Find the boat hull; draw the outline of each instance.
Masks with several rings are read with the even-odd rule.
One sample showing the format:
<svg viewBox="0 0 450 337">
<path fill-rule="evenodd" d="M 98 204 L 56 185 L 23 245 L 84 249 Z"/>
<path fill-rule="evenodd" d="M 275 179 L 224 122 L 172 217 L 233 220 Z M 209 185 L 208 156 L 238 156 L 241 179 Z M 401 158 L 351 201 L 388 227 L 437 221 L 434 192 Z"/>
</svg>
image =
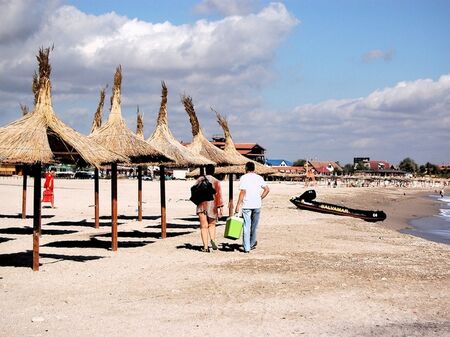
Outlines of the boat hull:
<svg viewBox="0 0 450 337">
<path fill-rule="evenodd" d="M 302 197 L 308 194 L 312 195 L 311 190 L 306 192 L 302 195 L 298 197 L 294 197 L 289 200 L 299 209 L 312 211 L 321 213 L 352 217 L 361 219 L 368 222 L 373 222 L 384 221 L 386 218 L 386 214 L 382 211 L 362 210 L 349 208 L 344 206 L 321 202 L 311 200 L 311 197 Z M 314 193 L 314 199 L 315 197 L 315 191 Z"/>
</svg>

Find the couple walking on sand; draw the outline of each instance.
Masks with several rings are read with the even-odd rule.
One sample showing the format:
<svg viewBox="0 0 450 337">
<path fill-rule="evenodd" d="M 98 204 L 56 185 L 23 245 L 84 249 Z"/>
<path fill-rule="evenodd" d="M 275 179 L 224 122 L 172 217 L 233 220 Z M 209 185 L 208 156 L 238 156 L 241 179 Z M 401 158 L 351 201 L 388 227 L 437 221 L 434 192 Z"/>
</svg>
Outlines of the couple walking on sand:
<svg viewBox="0 0 450 337">
<path fill-rule="evenodd" d="M 261 201 L 266 197 L 269 192 L 269 188 L 262 177 L 255 173 L 255 164 L 248 161 L 245 167 L 246 173 L 241 178 L 239 187 L 240 191 L 235 210 L 237 214 L 241 209 L 244 220 L 243 237 L 243 249 L 245 253 L 249 253 L 251 249 L 255 248 L 257 244 L 257 229 L 260 217 Z M 201 235 L 203 246 L 201 249 L 204 252 L 210 252 L 209 243 L 214 251 L 218 249 L 216 241 L 216 222 L 222 215 L 223 205 L 223 201 L 220 183 L 214 176 L 214 165 L 207 165 L 205 171 L 206 175 L 199 178 L 197 183 L 206 178 L 212 184 L 215 191 L 214 200 L 201 202 L 197 207 L 196 213 L 199 217 Z"/>
</svg>

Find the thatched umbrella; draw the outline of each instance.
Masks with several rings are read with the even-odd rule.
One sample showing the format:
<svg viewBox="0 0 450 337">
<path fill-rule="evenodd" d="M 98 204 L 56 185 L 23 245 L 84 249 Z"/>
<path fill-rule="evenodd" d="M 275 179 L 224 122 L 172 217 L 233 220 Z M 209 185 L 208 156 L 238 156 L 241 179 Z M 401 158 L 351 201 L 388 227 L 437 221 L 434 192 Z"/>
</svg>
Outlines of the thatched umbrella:
<svg viewBox="0 0 450 337">
<path fill-rule="evenodd" d="M 26 219 L 26 209 L 27 189 L 27 165 L 22 165 L 22 178 L 23 182 L 22 191 L 22 219 Z M 24 116 L 29 113 L 29 108 L 25 105 L 20 104 L 20 107 L 22 112 L 22 116 Z"/>
<path fill-rule="evenodd" d="M 143 140 L 145 140 L 144 133 L 143 128 L 144 130 L 143 118 L 143 114 L 140 112 L 139 107 L 138 105 L 137 107 L 137 119 L 136 136 L 139 138 Z"/>
<path fill-rule="evenodd" d="M 93 119 L 91 130 L 91 134 L 96 130 L 101 127 L 104 104 L 106 93 L 107 84 L 106 87 L 100 90 L 100 97 L 98 106 Z M 95 214 L 94 219 L 95 217 L 95 228 L 99 228 L 100 223 L 99 222 L 99 170 L 96 166 L 94 169 L 94 199 L 95 211 L 94 209 Z"/>
<path fill-rule="evenodd" d="M 135 135 L 126 125 L 121 113 L 121 90 L 122 72 L 120 64 L 116 69 L 114 80 L 114 85 L 112 91 L 110 114 L 107 122 L 102 126 L 94 131 L 89 138 L 97 142 L 107 148 L 115 151 L 130 158 L 131 163 L 135 164 L 144 163 L 157 163 L 170 161 L 172 160 Z M 112 190 L 111 194 L 112 200 L 112 231 L 113 251 L 117 250 L 117 164 L 111 164 L 111 178 Z"/>
<path fill-rule="evenodd" d="M 201 155 L 214 162 L 219 166 L 233 165 L 234 164 L 233 158 L 230 158 L 225 152 L 214 145 L 210 143 L 204 135 L 199 123 L 192 101 L 192 97 L 184 95 L 182 97 L 182 102 L 184 106 L 186 111 L 189 116 L 192 129 L 193 138 L 191 143 L 186 146 L 193 152 Z"/>
<path fill-rule="evenodd" d="M 200 155 L 193 152 L 179 142 L 173 135 L 168 125 L 167 99 L 168 93 L 167 87 L 164 81 L 161 82 L 162 88 L 161 103 L 155 129 L 147 142 L 163 152 L 165 154 L 173 158 L 176 162 L 167 164 L 167 166 L 174 167 L 201 166 L 215 163 L 208 159 Z M 162 238 L 166 237 L 166 219 L 165 186 L 165 165 L 160 165 L 160 188 L 161 210 L 161 224 Z"/>
<path fill-rule="evenodd" d="M 138 221 L 142 221 L 142 167 L 140 164 L 137 168 L 138 178 Z M 143 114 L 139 111 L 139 106 L 137 106 L 137 119 L 136 136 L 140 139 L 145 141 L 144 132 Z"/>
<path fill-rule="evenodd" d="M 34 177 L 34 210 L 33 233 L 33 270 L 39 270 L 39 241 L 41 222 L 41 163 L 68 162 L 83 165 L 89 164 L 97 167 L 103 164 L 126 160 L 126 158 L 108 150 L 97 144 L 90 141 L 85 137 L 63 123 L 56 116 L 52 107 L 50 75 L 51 71 L 49 60 L 50 48 L 45 49 L 41 48 L 37 57 L 39 64 L 39 73 L 35 108 L 32 112 L 0 129 L 0 162 L 33 165 Z"/>
</svg>

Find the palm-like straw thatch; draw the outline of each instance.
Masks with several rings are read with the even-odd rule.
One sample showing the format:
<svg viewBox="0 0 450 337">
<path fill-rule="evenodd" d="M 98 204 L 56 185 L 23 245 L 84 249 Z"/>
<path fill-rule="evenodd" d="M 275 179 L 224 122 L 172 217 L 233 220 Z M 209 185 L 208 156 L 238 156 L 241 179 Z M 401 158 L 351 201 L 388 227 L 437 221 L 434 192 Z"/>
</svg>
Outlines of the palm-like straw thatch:
<svg viewBox="0 0 450 337">
<path fill-rule="evenodd" d="M 232 159 L 222 150 L 210 143 L 204 135 L 199 123 L 194 107 L 192 100 L 190 96 L 183 95 L 182 100 L 186 111 L 189 116 L 192 129 L 193 138 L 191 143 L 186 146 L 193 152 L 201 155 L 211 160 L 220 166 L 233 165 L 234 163 Z"/>
<path fill-rule="evenodd" d="M 20 108 L 22 112 L 22 116 L 24 116 L 29 113 L 29 110 L 27 105 L 24 105 L 20 104 Z"/>
<path fill-rule="evenodd" d="M 166 166 L 175 167 L 200 166 L 215 163 L 199 154 L 193 152 L 185 146 L 180 143 L 173 135 L 168 125 L 167 99 L 168 93 L 167 87 L 164 81 L 161 82 L 162 87 L 162 91 L 160 108 L 155 129 L 153 133 L 147 141 L 150 144 L 159 149 L 165 154 L 173 158 L 176 162 L 170 163 Z"/>
<path fill-rule="evenodd" d="M 143 116 L 142 114 L 139 110 L 139 106 L 137 106 L 137 121 L 136 136 L 141 139 L 143 140 L 145 139 L 144 135 L 144 131 Z"/>
<path fill-rule="evenodd" d="M 122 117 L 121 110 L 121 92 L 122 70 L 120 64 L 116 69 L 114 80 L 114 85 L 112 91 L 111 104 L 111 108 L 108 120 L 104 125 L 94 131 L 89 137 L 108 149 L 115 151 L 130 158 L 131 162 L 136 163 L 155 163 L 171 161 L 172 160 L 135 135 L 127 126 Z"/>
<path fill-rule="evenodd" d="M 83 164 L 87 163 L 97 167 L 101 164 L 127 160 L 124 157 L 109 151 L 88 139 L 63 123 L 56 117 L 52 105 L 50 76 L 51 68 L 49 61 L 50 48 L 41 48 L 37 57 L 39 64 L 39 77 L 35 79 L 33 88 L 37 93 L 36 103 L 34 111 L 0 129 L 0 162 L 32 164 L 37 163 L 70 162 L 78 164 Z"/>
<path fill-rule="evenodd" d="M 100 90 L 100 97 L 97 109 L 94 116 L 91 129 L 91 134 L 96 130 L 101 127 L 104 105 L 106 88 L 109 86 L 107 85 Z M 99 217 L 99 169 L 95 167 L 94 172 L 94 210 L 95 228 L 99 228 L 100 224 Z"/>
<path fill-rule="evenodd" d="M 103 112 L 105 97 L 105 93 L 107 86 L 106 87 L 101 89 L 100 92 L 100 97 L 98 106 L 96 111 L 94 117 L 91 128 L 91 133 L 92 133 L 97 129 L 101 127 L 102 121 Z"/>
</svg>

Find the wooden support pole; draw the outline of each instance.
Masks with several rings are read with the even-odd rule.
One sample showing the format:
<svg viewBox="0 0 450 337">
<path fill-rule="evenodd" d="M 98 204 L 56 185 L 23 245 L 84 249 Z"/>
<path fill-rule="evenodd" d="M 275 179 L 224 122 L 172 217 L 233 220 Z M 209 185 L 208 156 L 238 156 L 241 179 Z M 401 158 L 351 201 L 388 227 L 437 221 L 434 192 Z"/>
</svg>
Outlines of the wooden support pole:
<svg viewBox="0 0 450 337">
<path fill-rule="evenodd" d="M 233 216 L 233 180 L 233 173 L 229 173 L 229 217 Z"/>
<path fill-rule="evenodd" d="M 23 168 L 22 172 L 23 176 L 23 181 L 22 200 L 22 219 L 25 219 L 26 217 L 26 208 L 27 190 L 27 174 L 28 172 L 27 165 L 24 165 Z"/>
<path fill-rule="evenodd" d="M 112 203 L 111 210 L 111 221 L 112 233 L 111 237 L 112 241 L 112 251 L 117 251 L 118 247 L 118 230 L 117 228 L 118 224 L 117 195 L 117 163 L 113 163 L 111 166 L 111 199 Z"/>
<path fill-rule="evenodd" d="M 138 176 L 138 221 L 141 222 L 142 220 L 142 166 L 138 166 L 137 170 Z"/>
<path fill-rule="evenodd" d="M 161 213 L 161 235 L 162 239 L 165 239 L 167 234 L 166 210 L 166 206 L 165 187 L 165 168 L 162 164 L 160 167 L 160 193 Z"/>
<path fill-rule="evenodd" d="M 33 176 L 34 174 L 34 199 L 33 222 L 33 267 L 34 272 L 39 270 L 39 242 L 41 231 L 41 162 L 34 165 Z"/>
<path fill-rule="evenodd" d="M 94 173 L 94 204 L 95 210 L 94 208 L 95 216 L 95 228 L 98 229 L 99 227 L 99 172 L 98 168 L 95 168 Z"/>
</svg>

